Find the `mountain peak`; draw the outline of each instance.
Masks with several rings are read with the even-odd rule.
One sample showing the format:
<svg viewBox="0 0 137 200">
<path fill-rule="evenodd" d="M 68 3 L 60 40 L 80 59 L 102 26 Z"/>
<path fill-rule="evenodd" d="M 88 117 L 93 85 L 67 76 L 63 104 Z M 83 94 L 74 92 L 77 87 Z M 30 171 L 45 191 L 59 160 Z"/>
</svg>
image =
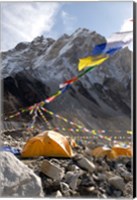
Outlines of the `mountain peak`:
<svg viewBox="0 0 137 200">
<path fill-rule="evenodd" d="M 29 105 L 35 103 L 33 100 L 39 101 L 39 96 L 43 100 L 47 95 L 49 96 L 55 93 L 58 89 L 59 84 L 79 74 L 77 69 L 79 58 L 86 56 L 91 52 L 95 45 L 104 42 L 105 38 L 94 31 L 83 28 L 79 28 L 71 35 L 64 34 L 59 39 L 55 40 L 41 36 L 36 37 L 31 43 L 20 43 L 11 51 L 2 54 L 2 75 L 5 80 L 4 84 L 6 84 L 6 90 L 13 95 L 18 92 L 18 101 L 23 102 L 27 104 L 29 97 Z M 72 87 L 64 97 L 64 107 L 61 103 L 61 109 L 72 114 L 72 119 L 74 114 L 74 109 L 71 110 L 71 105 L 68 106 L 68 100 L 75 109 L 75 113 L 81 120 L 85 124 L 93 128 L 104 128 L 104 124 L 109 127 L 116 127 L 120 120 L 115 117 L 114 124 L 112 124 L 110 116 L 122 116 L 120 126 L 125 128 L 125 122 L 129 127 L 130 121 L 129 122 L 130 110 L 130 97 L 131 67 L 131 52 L 127 49 L 123 49 L 113 56 L 112 56 L 105 62 L 90 73 L 90 72 L 83 77 L 75 84 Z M 46 93 L 44 88 L 48 88 L 50 92 Z M 9 82 L 11 76 L 13 84 Z M 82 105 L 84 112 L 80 110 Z M 55 110 L 58 111 L 58 104 Z M 103 119 L 105 115 L 107 119 Z M 62 100 L 60 96 L 59 101 Z"/>
<path fill-rule="evenodd" d="M 74 33 L 86 32 L 90 32 L 90 30 L 86 28 L 84 28 L 78 27 L 80 28 L 76 29 Z"/>
</svg>

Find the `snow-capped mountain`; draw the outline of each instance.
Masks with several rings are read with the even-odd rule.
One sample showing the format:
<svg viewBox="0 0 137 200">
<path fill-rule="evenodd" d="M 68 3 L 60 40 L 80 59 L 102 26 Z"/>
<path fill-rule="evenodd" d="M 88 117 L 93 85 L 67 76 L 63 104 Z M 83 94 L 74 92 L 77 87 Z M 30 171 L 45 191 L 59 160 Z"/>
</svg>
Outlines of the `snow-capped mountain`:
<svg viewBox="0 0 137 200">
<path fill-rule="evenodd" d="M 59 89 L 59 84 L 75 76 L 79 73 L 77 68 L 79 60 L 79 58 L 84 57 L 90 53 L 94 46 L 105 41 L 105 38 L 94 31 L 79 28 L 71 35 L 67 35 L 65 34 L 58 39 L 46 38 L 42 36 L 36 38 L 30 43 L 23 42 L 18 44 L 14 49 L 1 53 L 2 63 L 1 62 L 2 78 L 4 81 L 4 97 L 3 99 L 5 112 L 18 109 L 19 107 L 31 105 L 42 100 L 51 95 Z M 64 116 L 73 121 L 91 128 L 100 129 L 130 129 L 131 124 L 131 68 L 132 52 L 127 48 L 121 50 L 111 57 L 101 65 L 85 75 L 80 80 L 73 84 L 71 88 L 63 95 L 59 96 L 55 101 L 47 105 L 49 109 Z"/>
</svg>

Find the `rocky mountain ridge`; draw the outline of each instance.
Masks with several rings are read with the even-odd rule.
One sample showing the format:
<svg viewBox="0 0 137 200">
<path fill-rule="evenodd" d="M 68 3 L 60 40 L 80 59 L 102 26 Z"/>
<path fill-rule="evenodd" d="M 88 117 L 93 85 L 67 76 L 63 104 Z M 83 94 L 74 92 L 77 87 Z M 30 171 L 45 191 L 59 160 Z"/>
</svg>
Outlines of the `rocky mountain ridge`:
<svg viewBox="0 0 137 200">
<path fill-rule="evenodd" d="M 31 43 L 19 43 L 14 49 L 1 53 L 2 63 L 2 74 L 4 90 L 4 112 L 15 111 L 20 107 L 32 105 L 33 103 L 38 102 L 53 94 L 57 91 L 60 83 L 75 76 L 79 73 L 77 69 L 79 58 L 84 57 L 89 54 L 96 44 L 104 42 L 105 38 L 94 31 L 79 28 L 70 36 L 65 34 L 56 40 L 42 36 L 35 38 Z M 104 63 L 87 74 L 74 84 L 72 86 L 65 94 L 60 96 L 53 102 L 47 105 L 49 109 L 64 116 L 65 117 L 90 128 L 99 129 L 130 129 L 131 125 L 131 67 L 132 53 L 128 48 L 124 48 L 110 58 Z M 61 125 L 53 119 L 51 123 Z"/>
</svg>

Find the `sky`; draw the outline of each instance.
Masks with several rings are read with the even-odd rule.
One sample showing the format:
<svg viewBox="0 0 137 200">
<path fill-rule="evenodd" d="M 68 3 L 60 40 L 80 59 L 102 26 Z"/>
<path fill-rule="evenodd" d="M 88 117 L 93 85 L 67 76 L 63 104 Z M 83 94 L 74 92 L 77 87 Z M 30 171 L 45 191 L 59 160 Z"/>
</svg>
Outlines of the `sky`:
<svg viewBox="0 0 137 200">
<path fill-rule="evenodd" d="M 107 38 L 113 33 L 119 31 L 125 31 L 127 24 L 125 24 L 125 21 L 130 18 L 133 18 L 132 7 L 133 1 L 117 2 L 106 2 L 100 2 L 96 1 L 94 2 L 90 2 L 29 2 L 9 2 L 7 3 L 1 2 L 1 51 L 6 51 L 13 48 L 20 42 L 31 42 L 35 37 L 43 35 L 46 37 L 51 37 L 56 39 L 65 33 L 68 34 L 72 34 L 76 29 L 81 28 L 86 28 L 91 31 L 95 31 L 100 34 Z"/>
</svg>

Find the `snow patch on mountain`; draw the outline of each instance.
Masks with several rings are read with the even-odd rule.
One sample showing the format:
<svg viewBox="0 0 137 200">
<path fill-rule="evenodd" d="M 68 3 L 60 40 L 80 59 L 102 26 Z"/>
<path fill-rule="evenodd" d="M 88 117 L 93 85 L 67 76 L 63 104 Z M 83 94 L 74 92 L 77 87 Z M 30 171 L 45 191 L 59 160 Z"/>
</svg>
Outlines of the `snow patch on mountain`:
<svg viewBox="0 0 137 200">
<path fill-rule="evenodd" d="M 95 45 L 103 42 L 107 39 L 93 31 L 85 29 L 79 28 L 71 35 L 62 35 L 59 39 L 55 40 L 51 38 L 46 38 L 43 36 L 36 37 L 33 41 L 29 43 L 23 42 L 18 44 L 14 49 L 1 53 L 1 64 L 2 78 L 7 82 L 7 90 L 11 91 L 10 84 L 8 79 L 12 77 L 12 81 L 18 84 L 24 81 L 24 88 L 19 90 L 24 90 L 25 95 L 28 89 L 30 95 L 32 90 L 32 96 L 35 96 L 31 99 L 33 102 L 33 98 L 38 102 L 39 90 L 41 90 L 40 97 L 44 99 L 44 96 L 50 96 L 59 89 L 59 84 L 79 74 L 80 73 L 77 68 L 78 64 L 80 58 L 90 54 Z M 69 108 L 69 104 L 76 109 L 79 116 L 84 123 L 86 123 L 84 116 L 88 116 L 87 123 L 88 125 L 92 120 L 94 127 L 100 126 L 104 124 L 103 116 L 105 116 L 107 121 L 111 124 L 109 117 L 114 115 L 115 121 L 114 125 L 118 123 L 116 116 L 123 116 L 123 120 L 121 117 L 121 127 L 125 126 L 125 121 L 128 127 L 130 123 L 131 99 L 130 95 L 131 89 L 130 85 L 131 83 L 131 59 L 132 53 L 126 48 L 119 51 L 119 52 L 112 56 L 102 64 L 82 77 L 75 83 L 72 86 L 65 94 L 58 98 L 56 102 L 52 104 L 55 110 L 59 112 L 57 103 L 63 102 L 61 105 L 63 112 L 66 114 L 67 106 L 73 117 L 73 112 Z M 44 86 L 49 93 L 44 93 Z M 96 118 L 100 119 L 100 123 L 97 124 Z M 19 96 L 19 100 L 24 97 Z M 37 84 L 37 92 L 35 90 Z M 15 90 L 14 86 L 12 91 Z"/>
</svg>

